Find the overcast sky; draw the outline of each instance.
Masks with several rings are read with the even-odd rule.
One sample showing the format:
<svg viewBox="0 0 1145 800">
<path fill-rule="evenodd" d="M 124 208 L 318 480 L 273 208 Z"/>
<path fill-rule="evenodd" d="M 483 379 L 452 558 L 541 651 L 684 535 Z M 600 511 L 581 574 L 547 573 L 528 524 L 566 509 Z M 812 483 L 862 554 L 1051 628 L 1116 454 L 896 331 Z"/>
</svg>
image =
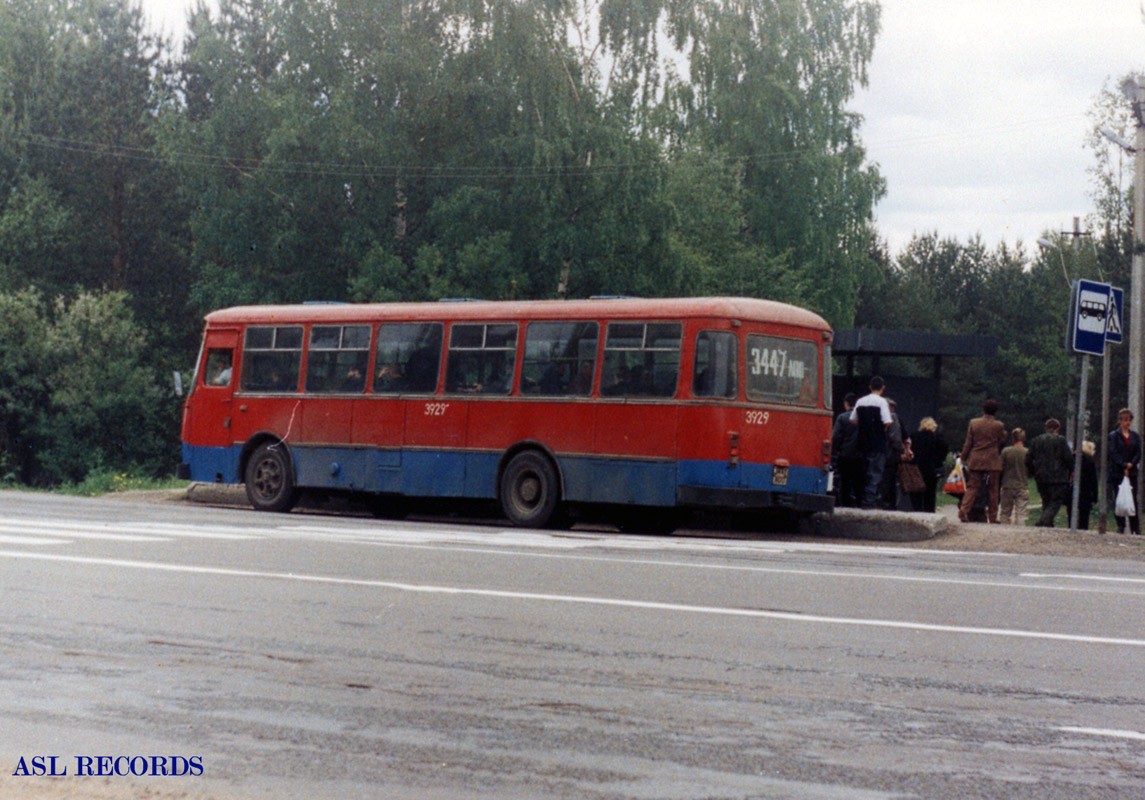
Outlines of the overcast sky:
<svg viewBox="0 0 1145 800">
<path fill-rule="evenodd" d="M 987 245 L 1022 240 L 1029 251 L 1044 231 L 1069 229 L 1075 216 L 1085 217 L 1093 208 L 1088 170 L 1094 163 L 1093 154 L 1084 148 L 1091 107 L 1106 81 L 1145 70 L 1145 25 L 1139 0 L 882 0 L 882 27 L 871 68 L 869 89 L 859 92 L 851 106 L 865 116 L 862 134 L 871 161 L 877 163 L 888 183 L 888 193 L 876 210 L 876 225 L 895 253 L 915 234 L 933 231 L 965 241 L 979 233 Z M 154 24 L 169 33 L 181 30 L 189 0 L 142 0 Z M 1129 185 L 1133 167 L 1125 161 L 1125 186 Z"/>
</svg>

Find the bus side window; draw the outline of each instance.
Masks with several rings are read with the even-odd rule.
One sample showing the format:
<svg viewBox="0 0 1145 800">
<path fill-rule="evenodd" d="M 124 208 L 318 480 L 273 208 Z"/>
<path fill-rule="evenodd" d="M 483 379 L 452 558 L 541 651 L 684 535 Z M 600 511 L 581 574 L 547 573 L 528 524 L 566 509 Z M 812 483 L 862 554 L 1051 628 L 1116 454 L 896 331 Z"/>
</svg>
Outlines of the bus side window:
<svg viewBox="0 0 1145 800">
<path fill-rule="evenodd" d="M 453 324 L 451 331 L 446 370 L 446 391 L 451 393 L 474 394 L 510 394 L 515 367 L 517 332 L 517 324 L 480 324 Z"/>
<path fill-rule="evenodd" d="M 436 390 L 440 364 L 444 327 L 442 323 L 384 323 L 379 326 L 376 353 L 373 391 L 378 394 L 433 394 Z"/>
<path fill-rule="evenodd" d="M 229 349 L 212 349 L 208 351 L 204 373 L 204 385 L 215 387 L 230 386 L 232 375 L 233 350 Z"/>
<path fill-rule="evenodd" d="M 563 396 L 586 396 L 590 394 L 595 367 L 598 336 L 598 324 L 594 322 L 535 322 L 527 325 L 525 337 L 525 354 L 522 368 L 521 389 L 522 394 L 556 397 Z"/>
<path fill-rule="evenodd" d="M 737 343 L 735 333 L 704 331 L 697 334 L 693 375 L 693 396 L 708 398 L 734 398 L 737 394 Z"/>
<path fill-rule="evenodd" d="M 677 322 L 665 323 L 617 322 L 608 324 L 600 394 L 605 396 L 650 397 L 672 397 L 676 394 L 679 375 L 682 333 L 682 324 Z"/>
<path fill-rule="evenodd" d="M 311 329 L 310 346 L 305 384 L 306 392 L 323 393 L 359 393 L 363 391 L 367 381 L 370 328 L 364 324 L 343 326 L 315 326 Z"/>
<path fill-rule="evenodd" d="M 241 390 L 255 392 L 297 392 L 300 377 L 303 331 L 302 326 L 263 327 L 248 327 L 245 336 L 243 366 L 241 378 Z"/>
</svg>

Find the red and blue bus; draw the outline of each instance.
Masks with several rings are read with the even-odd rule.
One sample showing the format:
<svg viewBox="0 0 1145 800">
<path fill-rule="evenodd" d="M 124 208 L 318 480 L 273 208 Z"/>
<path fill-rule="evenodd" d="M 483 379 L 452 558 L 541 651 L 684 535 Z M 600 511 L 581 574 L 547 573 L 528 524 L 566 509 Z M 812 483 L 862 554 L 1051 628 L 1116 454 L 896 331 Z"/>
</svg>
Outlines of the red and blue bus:
<svg viewBox="0 0 1145 800">
<path fill-rule="evenodd" d="M 572 301 L 469 301 L 381 304 L 312 304 L 229 308 L 209 313 L 191 390 L 183 408 L 183 475 L 197 482 L 244 483 L 250 503 L 259 510 L 289 511 L 303 490 L 368 494 L 379 510 L 397 512 L 413 497 L 495 501 L 516 526 L 542 527 L 568 520 L 570 511 L 596 509 L 653 514 L 683 508 L 782 510 L 802 514 L 830 510 L 831 329 L 819 315 L 787 304 L 746 298 L 602 299 Z"/>
</svg>

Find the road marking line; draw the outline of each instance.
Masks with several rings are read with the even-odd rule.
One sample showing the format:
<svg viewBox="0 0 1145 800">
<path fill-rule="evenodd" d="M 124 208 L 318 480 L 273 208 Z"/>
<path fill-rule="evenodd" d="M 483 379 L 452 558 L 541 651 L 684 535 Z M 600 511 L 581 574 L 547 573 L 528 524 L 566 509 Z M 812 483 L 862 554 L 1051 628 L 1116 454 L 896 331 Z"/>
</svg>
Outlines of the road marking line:
<svg viewBox="0 0 1145 800">
<path fill-rule="evenodd" d="M 146 535 L 105 532 L 83 531 L 65 527 L 50 530 L 54 533 L 63 537 L 68 541 L 79 539 L 89 539 L 134 542 L 163 542 L 172 541 L 166 537 L 155 535 Z M 17 534 L 26 533 L 38 533 L 43 529 L 0 524 L 0 531 Z"/>
<path fill-rule="evenodd" d="M 1135 731 L 1064 726 L 1066 727 L 1058 727 L 1057 730 L 1063 732 L 1111 738 L 1116 738 L 1137 741 L 1145 741 L 1145 733 Z"/>
<path fill-rule="evenodd" d="M 1040 579 L 1065 579 L 1098 581 L 1122 583 L 1145 584 L 1145 578 L 1136 578 L 1079 574 L 1072 574 L 1058 573 L 1054 574 L 1042 573 L 1021 573 L 1021 577 Z"/>
<path fill-rule="evenodd" d="M 205 531 L 200 527 L 179 524 L 161 523 L 120 523 L 116 524 L 70 523 L 58 521 L 11 520 L 0 523 L 0 530 L 19 532 L 38 532 L 45 529 L 61 534 L 93 533 L 114 535 L 113 532 L 121 532 L 120 535 L 131 533 L 152 537 L 170 535 L 204 538 L 247 540 L 255 537 L 248 532 L 230 533 L 221 530 Z"/>
<path fill-rule="evenodd" d="M 10 551 L 0 551 L 0 558 L 39 560 L 191 574 L 253 578 L 375 588 L 414 593 L 480 597 L 586 605 L 777 620 L 782 621 L 960 634 L 1145 648 L 1145 640 L 1114 637 L 1084 635 L 887 620 L 852 618 L 755 609 L 690 605 L 652 601 L 457 587 L 290 573 L 271 572 L 105 558 Z"/>
<path fill-rule="evenodd" d="M 66 540 L 43 537 L 23 536 L 0 535 L 0 544 L 27 545 L 60 545 L 69 543 Z"/>
<path fill-rule="evenodd" d="M 340 537 L 330 534 L 323 537 L 325 541 L 411 549 L 444 550 L 498 556 L 505 555 L 524 558 L 553 559 L 633 565 L 718 570 L 740 572 L 866 580 L 879 580 L 910 583 L 971 586 L 993 588 L 1064 592 L 1069 593 L 1115 594 L 1121 596 L 1134 596 L 1145 595 L 1145 591 L 1132 591 L 1098 588 L 1044 585 L 1011 581 L 997 581 L 898 575 L 841 571 L 684 562 L 665 560 L 582 555 L 565 553 L 541 553 L 522 550 L 504 550 L 491 547 L 474 547 L 444 542 L 430 544 L 387 540 L 370 540 L 359 537 Z M 770 550 L 752 552 L 772 554 Z"/>
</svg>

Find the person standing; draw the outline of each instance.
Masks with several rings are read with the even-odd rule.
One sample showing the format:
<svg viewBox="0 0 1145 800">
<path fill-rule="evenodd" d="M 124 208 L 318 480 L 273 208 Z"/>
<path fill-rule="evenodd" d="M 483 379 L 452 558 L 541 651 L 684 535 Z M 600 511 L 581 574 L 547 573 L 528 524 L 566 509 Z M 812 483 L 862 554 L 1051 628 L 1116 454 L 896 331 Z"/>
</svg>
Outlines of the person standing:
<svg viewBox="0 0 1145 800">
<path fill-rule="evenodd" d="M 1069 490 L 1073 457 L 1068 442 L 1059 433 L 1061 426 L 1058 420 L 1051 418 L 1045 422 L 1045 431 L 1031 442 L 1026 457 L 1027 469 L 1033 476 L 1042 501 L 1042 513 L 1036 523 L 1037 527 L 1053 527 L 1056 515 L 1065 502 Z"/>
<path fill-rule="evenodd" d="M 912 510 L 930 513 L 934 513 L 936 509 L 937 484 L 943 475 L 946 456 L 949 451 L 948 444 L 937 430 L 937 422 L 930 416 L 921 419 L 918 432 L 911 439 L 915 462 L 921 472 L 925 486 L 924 491 L 910 494 Z"/>
<path fill-rule="evenodd" d="M 1082 455 L 1080 476 L 1074 476 L 1079 483 L 1079 501 L 1077 523 L 1078 530 L 1087 530 L 1092 509 L 1098 498 L 1098 481 L 1095 454 L 1097 445 L 1090 441 L 1084 441 L 1081 448 Z M 1071 506 L 1067 505 L 1067 512 Z M 1072 495 L 1070 499 L 1072 505 Z"/>
<path fill-rule="evenodd" d="M 1109 468 L 1107 489 L 1109 498 L 1116 498 L 1119 487 L 1125 477 L 1129 478 L 1133 489 L 1134 505 L 1137 506 L 1137 473 L 1141 455 L 1141 440 L 1139 434 L 1131 429 L 1133 414 L 1129 409 L 1123 408 L 1118 413 L 1118 428 L 1111 432 L 1108 437 L 1107 447 Z M 1128 518 L 1132 534 L 1140 535 L 1139 513 Z M 1115 515 L 1118 532 L 1124 533 L 1127 518 Z"/>
<path fill-rule="evenodd" d="M 844 411 L 837 416 L 832 435 L 832 454 L 833 468 L 838 480 L 838 502 L 841 507 L 858 507 L 861 503 L 863 488 L 863 462 L 857 448 L 858 426 L 849 424 L 851 413 L 856 401 L 855 393 L 848 393 L 844 399 Z"/>
<path fill-rule="evenodd" d="M 910 450 L 910 439 L 905 434 L 904 428 L 897 413 L 897 407 L 894 399 L 886 398 L 892 420 L 891 425 L 886 429 L 887 441 L 887 455 L 879 492 L 881 508 L 897 511 L 899 498 L 898 491 L 899 487 L 898 474 L 900 464 L 913 460 L 913 455 Z"/>
<path fill-rule="evenodd" d="M 984 487 L 988 493 L 987 518 L 990 523 L 999 524 L 998 514 L 1000 493 L 999 487 L 1002 464 L 1000 453 L 1006 439 L 1005 428 L 1002 422 L 994 418 L 999 404 L 993 399 L 988 399 L 982 404 L 983 415 L 970 421 L 961 456 L 964 466 L 967 490 L 959 507 L 959 519 L 964 522 L 969 521 L 969 514 L 979 493 Z"/>
<path fill-rule="evenodd" d="M 1028 450 L 1025 445 L 1026 435 L 1024 429 L 1016 428 L 1011 433 L 1011 445 L 1002 450 L 1001 457 L 1003 466 L 1000 484 L 1001 493 L 1000 518 L 1002 523 L 1023 526 L 1027 525 L 1029 493 L 1029 472 L 1026 465 L 1026 457 Z"/>
<path fill-rule="evenodd" d="M 858 426 L 857 449 L 865 463 L 865 472 L 862 497 L 862 508 L 869 509 L 878 508 L 879 490 L 885 467 L 887 448 L 887 430 L 893 421 L 888 404 L 882 396 L 886 388 L 882 377 L 872 376 L 869 385 L 870 392 L 857 401 L 851 415 L 851 423 Z"/>
</svg>

